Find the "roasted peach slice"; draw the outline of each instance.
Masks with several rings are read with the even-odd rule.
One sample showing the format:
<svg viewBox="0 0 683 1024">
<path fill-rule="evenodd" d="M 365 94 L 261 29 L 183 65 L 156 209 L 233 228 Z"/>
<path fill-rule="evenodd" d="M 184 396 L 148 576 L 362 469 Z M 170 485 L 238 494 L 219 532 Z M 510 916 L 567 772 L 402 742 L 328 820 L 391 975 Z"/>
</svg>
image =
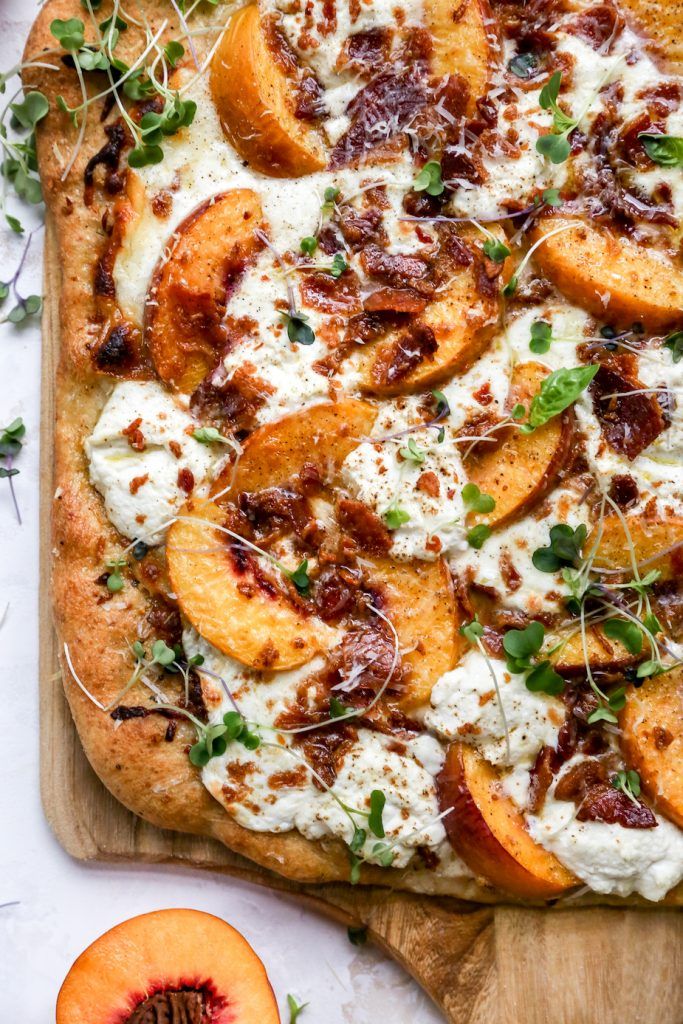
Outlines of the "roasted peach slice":
<svg viewBox="0 0 683 1024">
<path fill-rule="evenodd" d="M 642 660 L 646 653 L 645 648 L 641 654 L 635 655 L 629 652 L 627 648 L 617 640 L 608 638 L 600 627 L 592 627 L 587 630 L 585 652 L 581 634 L 574 634 L 560 650 L 550 659 L 559 673 L 564 676 L 585 675 L 587 661 L 593 671 L 613 672 L 622 670 Z M 557 638 L 548 637 L 549 646 L 554 646 Z"/>
<path fill-rule="evenodd" d="M 603 519 L 602 523 L 595 526 L 585 543 L 583 551 L 584 556 L 590 556 L 596 546 L 593 568 L 603 575 L 604 582 L 609 584 L 610 580 L 633 577 L 630 549 L 632 544 L 634 556 L 642 577 L 655 568 L 660 571 L 659 581 L 666 581 L 678 577 L 683 569 L 683 519 L 675 516 L 664 518 L 650 519 L 643 515 L 628 515 L 624 517 L 625 525 L 617 514 L 610 514 Z"/>
<path fill-rule="evenodd" d="M 647 679 L 636 689 L 630 687 L 625 706 L 620 716 L 621 744 L 628 763 L 639 773 L 643 787 L 659 811 L 683 829 L 683 773 L 681 769 L 683 762 L 683 671 L 679 668 L 667 673 Z"/>
<path fill-rule="evenodd" d="M 400 563 L 389 559 L 372 558 L 373 567 L 369 572 L 370 584 L 379 586 L 382 597 L 381 609 L 390 620 L 397 632 L 403 654 L 402 663 L 410 672 L 401 705 L 406 709 L 416 707 L 428 701 L 433 687 L 440 676 L 455 666 L 463 651 L 463 642 L 457 630 L 460 624 L 451 576 L 444 560 L 433 562 Z"/>
<path fill-rule="evenodd" d="M 432 0 L 426 6 L 426 21 L 433 40 L 430 69 L 435 78 L 458 73 L 466 80 L 470 90 L 468 113 L 474 112 L 476 100 L 485 94 L 490 73 L 493 67 L 498 47 L 494 28 L 495 20 L 487 0 Z"/>
<path fill-rule="evenodd" d="M 305 664 L 317 653 L 328 648 L 337 634 L 301 603 L 294 601 L 283 586 L 279 571 L 270 567 L 268 561 L 226 533 L 226 511 L 214 501 L 188 503 L 168 533 L 167 554 L 170 578 L 182 610 L 201 635 L 225 653 L 254 668 L 280 670 Z M 372 427 L 377 411 L 367 403 L 350 400 L 338 403 L 321 404 L 262 427 L 251 435 L 235 470 L 230 465 L 213 488 L 218 501 L 228 502 L 244 491 L 260 491 L 294 478 L 306 463 L 317 466 L 322 480 L 329 480 L 352 449 Z"/>
<path fill-rule="evenodd" d="M 424 311 L 406 328 L 392 331 L 386 336 L 366 346 L 360 354 L 361 387 L 364 391 L 381 395 L 402 394 L 426 389 L 448 377 L 466 371 L 488 345 L 497 327 L 500 307 L 500 287 L 498 281 L 484 294 L 478 285 L 483 257 L 478 241 L 467 240 L 474 259 L 468 266 L 455 267 L 451 278 L 443 294 L 437 294 Z"/>
<path fill-rule="evenodd" d="M 533 255 L 541 271 L 565 296 L 594 315 L 617 325 L 628 326 L 639 321 L 652 331 L 663 330 L 683 323 L 683 267 L 656 250 L 639 245 L 633 241 L 617 235 L 606 228 L 568 217 L 549 216 L 539 218 L 531 235 L 534 241 L 545 239 Z"/>
<path fill-rule="evenodd" d="M 253 3 L 234 12 L 211 64 L 211 91 L 225 134 L 238 153 L 257 171 L 273 177 L 291 177 L 305 175 L 323 169 L 326 164 L 326 153 L 321 139 L 316 131 L 296 116 L 297 88 L 296 65 L 278 37 L 276 22 L 271 18 L 260 18 L 259 4 Z"/>
<path fill-rule="evenodd" d="M 217 196 L 199 206 L 176 230 L 154 273 L 145 308 L 145 335 L 155 367 L 161 379 L 184 392 L 191 392 L 215 363 L 218 353 L 225 342 L 225 332 L 222 324 L 229 287 L 238 279 L 248 262 L 263 246 L 254 233 L 262 224 L 262 212 L 258 196 L 249 189 L 236 189 Z"/>
<path fill-rule="evenodd" d="M 56 1024 L 98 1024 L 103 1021 L 143 1024 L 153 1021 L 210 1021 L 214 1024 L 280 1024 L 276 1000 L 262 962 L 242 935 L 224 921 L 209 914 L 189 909 L 173 909 L 153 912 L 130 919 L 108 931 L 89 946 L 73 964 L 59 992 L 56 1010 Z"/>
<path fill-rule="evenodd" d="M 500 431 L 500 439 L 497 444 L 479 443 L 465 462 L 469 481 L 477 485 L 482 493 L 492 496 L 497 504 L 490 514 L 472 514 L 467 521 L 471 524 L 485 523 L 492 528 L 500 527 L 524 514 L 552 488 L 569 455 L 573 426 L 573 417 L 569 411 L 548 421 L 531 434 L 524 434 L 514 427 Z M 508 403 L 511 409 L 520 402 L 527 408 L 549 371 L 539 363 L 524 363 L 517 366 L 513 372 Z"/>
<path fill-rule="evenodd" d="M 526 828 L 523 816 L 511 800 L 501 792 L 499 773 L 468 744 L 453 743 L 449 748 L 443 768 L 437 780 L 440 807 L 442 811 L 453 809 L 443 819 L 449 839 L 457 853 L 473 871 L 487 879 L 494 886 L 512 895 L 525 899 L 551 899 L 578 884 L 578 880 L 549 852 L 534 842 Z"/>
<path fill-rule="evenodd" d="M 189 503 L 181 510 L 181 517 L 170 528 L 167 543 L 167 557 L 171 581 L 182 611 L 199 633 L 221 651 L 256 669 L 285 670 L 305 664 L 317 653 L 329 647 L 336 633 L 287 594 L 276 569 L 271 570 L 267 560 L 221 530 L 229 528 L 225 511 L 213 502 Z"/>
</svg>

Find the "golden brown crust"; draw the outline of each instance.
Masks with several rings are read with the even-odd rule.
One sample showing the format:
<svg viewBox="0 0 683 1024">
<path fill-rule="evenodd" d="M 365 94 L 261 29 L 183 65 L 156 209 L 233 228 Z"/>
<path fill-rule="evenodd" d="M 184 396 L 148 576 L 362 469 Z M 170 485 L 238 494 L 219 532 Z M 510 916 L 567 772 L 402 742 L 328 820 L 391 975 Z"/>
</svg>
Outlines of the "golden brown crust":
<svg viewBox="0 0 683 1024">
<path fill-rule="evenodd" d="M 37 141 L 41 176 L 50 220 L 56 231 L 61 287 L 59 296 L 48 297 L 60 308 L 60 356 L 56 384 L 54 499 L 52 523 L 54 558 L 52 581 L 55 623 L 61 645 L 67 645 L 77 675 L 93 697 L 105 705 L 119 693 L 130 673 L 130 659 L 123 656 L 150 604 L 142 590 L 130 586 L 102 602 L 104 587 L 96 582 L 108 555 L 120 549 L 120 538 L 105 516 L 103 504 L 89 482 L 83 446 L 112 387 L 111 379 L 94 372 L 91 354 L 99 339 L 98 312 L 92 286 L 93 253 L 102 253 L 108 241 L 101 221 L 110 201 L 103 202 L 96 189 L 91 208 L 83 202 L 83 172 L 88 159 L 107 141 L 103 127 L 94 113 L 87 126 L 82 147 L 67 180 L 60 180 L 66 154 L 71 151 L 76 133 L 53 100 L 61 93 L 70 105 L 80 101 L 72 72 L 30 69 L 23 74 L 26 87 L 39 88 L 50 98 L 50 112 L 40 126 Z M 164 741 L 168 722 L 158 714 L 116 723 L 80 690 L 62 653 L 64 688 L 83 747 L 94 770 L 113 795 L 132 811 L 159 827 L 214 837 L 234 851 L 269 869 L 298 881 L 323 882 L 348 879 L 349 867 L 345 848 L 337 841 L 314 843 L 295 833 L 280 835 L 254 833 L 238 826 L 209 794 L 187 756 L 187 745 L 195 740 L 193 728 L 180 722 L 174 742 Z M 488 885 L 460 880 L 439 880 L 428 873 L 363 868 L 362 882 L 486 901 L 500 898 Z M 54 18 L 81 17 L 79 0 L 49 0 L 35 21 L 26 44 L 25 61 L 55 46 L 48 27 Z M 158 0 L 144 0 L 145 13 L 153 31 L 170 12 L 169 5 Z M 667 902 L 683 902 L 683 893 L 669 896 Z M 136 704 L 135 688 L 127 699 Z M 99 13 L 105 18 L 109 12 L 104 6 Z"/>
</svg>

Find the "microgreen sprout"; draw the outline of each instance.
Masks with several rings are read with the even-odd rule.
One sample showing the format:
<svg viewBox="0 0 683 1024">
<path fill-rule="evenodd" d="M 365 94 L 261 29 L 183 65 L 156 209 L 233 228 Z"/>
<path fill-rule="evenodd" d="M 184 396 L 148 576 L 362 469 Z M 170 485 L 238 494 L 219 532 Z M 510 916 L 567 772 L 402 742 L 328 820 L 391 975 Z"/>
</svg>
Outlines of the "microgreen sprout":
<svg viewBox="0 0 683 1024">
<path fill-rule="evenodd" d="M 308 323 L 309 317 L 299 312 L 293 313 L 282 313 L 281 317 L 287 329 L 287 336 L 292 343 L 308 346 L 313 344 L 315 340 L 315 335 L 313 330 Z"/>
<path fill-rule="evenodd" d="M 665 338 L 663 345 L 671 351 L 673 363 L 678 363 L 683 357 L 683 331 L 676 331 Z"/>
<path fill-rule="evenodd" d="M 300 246 L 301 252 L 305 255 L 310 256 L 314 254 L 318 246 L 318 241 L 316 237 L 312 236 L 307 236 L 301 239 Z"/>
<path fill-rule="evenodd" d="M 344 705 L 334 694 L 330 699 L 329 708 L 330 717 L 333 719 L 347 716 L 353 709 Z"/>
<path fill-rule="evenodd" d="M 581 552 L 587 536 L 587 527 L 582 524 L 575 529 L 566 524 L 558 524 L 550 528 L 550 546 L 536 549 L 533 553 L 532 561 L 535 568 L 542 572 L 554 573 L 565 567 L 578 568 L 582 558 Z"/>
<path fill-rule="evenodd" d="M 223 717 L 221 722 L 210 725 L 203 726 L 199 733 L 199 739 L 190 747 L 189 758 L 192 764 L 198 767 L 205 767 L 212 758 L 220 756 L 225 753 L 230 743 L 238 740 L 247 750 L 256 750 L 260 745 L 261 741 L 259 735 L 251 730 L 243 716 L 238 711 L 229 711 Z"/>
<path fill-rule="evenodd" d="M 310 578 L 308 572 L 308 568 L 309 564 L 307 559 L 303 559 L 294 571 L 283 569 L 284 574 L 289 578 L 296 588 L 301 594 L 307 594 L 310 588 Z"/>
<path fill-rule="evenodd" d="M 466 535 L 467 543 L 473 548 L 477 550 L 481 549 L 486 540 L 491 536 L 492 530 L 488 525 L 482 523 L 471 528 Z"/>
<path fill-rule="evenodd" d="M 4 463 L 0 468 L 0 479 L 5 478 L 8 482 L 17 520 L 21 526 L 22 521 L 14 487 L 13 478 L 20 472 L 12 463 L 21 450 L 26 432 L 26 428 L 22 418 L 18 417 L 0 431 L 0 458 Z"/>
<path fill-rule="evenodd" d="M 524 630 L 512 629 L 506 632 L 503 639 L 503 647 L 507 657 L 507 669 L 514 673 L 524 673 L 526 687 L 533 692 L 543 692 L 550 695 L 558 695 L 564 688 L 564 680 L 553 668 L 549 659 L 536 659 L 544 644 L 545 632 L 543 625 L 537 621 L 532 621 Z"/>
<path fill-rule="evenodd" d="M 552 328 L 550 324 L 542 320 L 534 322 L 531 326 L 529 346 L 530 350 L 536 354 L 545 354 L 550 348 L 552 337 Z"/>
<path fill-rule="evenodd" d="M 382 519 L 389 530 L 393 531 L 399 529 L 401 526 L 410 521 L 410 517 L 409 513 L 400 507 L 395 500 L 382 514 Z"/>
<path fill-rule="evenodd" d="M 420 171 L 413 182 L 412 186 L 415 192 L 425 191 L 428 195 L 435 197 L 441 195 L 444 191 L 445 187 L 442 177 L 441 163 L 432 160 L 426 163 Z"/>
<path fill-rule="evenodd" d="M 612 786 L 616 789 L 622 792 L 636 805 L 639 803 L 638 798 L 641 791 L 641 783 L 639 774 L 634 770 L 620 770 L 610 780 Z"/>
<path fill-rule="evenodd" d="M 0 282 L 0 306 L 4 304 L 11 291 L 14 297 L 15 304 L 6 315 L 0 317 L 0 323 L 7 322 L 18 324 L 40 311 L 42 307 L 42 298 L 38 295 L 30 295 L 23 298 L 18 289 L 18 283 L 22 273 L 34 232 L 31 232 L 27 237 L 16 271 L 8 282 Z"/>
<path fill-rule="evenodd" d="M 664 134 L 641 132 L 638 137 L 648 157 L 656 164 L 667 167 L 683 167 L 683 138 Z"/>
<path fill-rule="evenodd" d="M 338 278 L 348 269 L 348 265 L 342 253 L 339 252 L 334 255 L 329 272 L 334 279 Z"/>
<path fill-rule="evenodd" d="M 530 433 L 561 413 L 575 402 L 592 381 L 599 368 L 598 363 L 570 368 L 562 368 L 552 372 L 542 382 L 539 390 L 532 399 L 529 409 L 528 421 L 520 427 L 524 433 Z"/>
<path fill-rule="evenodd" d="M 107 576 L 106 585 L 108 590 L 112 593 L 116 593 L 122 590 L 124 586 L 124 581 L 120 570 L 124 568 L 128 565 L 126 559 L 119 558 L 106 561 L 106 566 L 110 571 Z"/>
<path fill-rule="evenodd" d="M 296 999 L 292 994 L 287 994 L 287 1003 L 290 1016 L 289 1019 L 289 1024 L 296 1024 L 300 1015 L 309 1004 L 307 1003 L 298 1003 Z"/>
<path fill-rule="evenodd" d="M 466 507 L 476 513 L 487 514 L 491 512 L 495 509 L 496 504 L 495 500 L 492 496 L 482 493 L 477 485 L 470 482 L 463 487 L 461 494 L 464 503 Z"/>
<path fill-rule="evenodd" d="M 509 248 L 502 242 L 494 236 L 486 239 L 483 245 L 483 250 L 486 256 L 496 264 L 501 264 L 510 256 L 511 252 Z"/>
<path fill-rule="evenodd" d="M 416 465 L 421 465 L 425 462 L 426 454 L 424 450 L 419 447 L 411 436 L 408 440 L 407 445 L 399 449 L 399 454 L 403 460 L 410 462 Z"/>
<path fill-rule="evenodd" d="M 323 203 L 321 207 L 321 212 L 324 214 L 330 214 L 333 212 L 336 202 L 340 195 L 340 191 L 339 187 L 329 186 L 324 190 L 323 199 Z"/>
<path fill-rule="evenodd" d="M 569 141 L 569 136 L 577 126 L 579 122 L 564 112 L 557 103 L 562 80 L 562 72 L 556 71 L 540 92 L 539 103 L 543 109 L 552 111 L 553 117 L 553 124 L 551 133 L 539 137 L 536 143 L 536 150 L 553 163 L 557 164 L 565 162 L 570 155 L 571 147 Z"/>
<path fill-rule="evenodd" d="M 508 70 L 517 77 L 524 80 L 531 78 L 536 72 L 539 66 L 539 58 L 532 52 L 516 53 L 508 63 Z"/>
</svg>

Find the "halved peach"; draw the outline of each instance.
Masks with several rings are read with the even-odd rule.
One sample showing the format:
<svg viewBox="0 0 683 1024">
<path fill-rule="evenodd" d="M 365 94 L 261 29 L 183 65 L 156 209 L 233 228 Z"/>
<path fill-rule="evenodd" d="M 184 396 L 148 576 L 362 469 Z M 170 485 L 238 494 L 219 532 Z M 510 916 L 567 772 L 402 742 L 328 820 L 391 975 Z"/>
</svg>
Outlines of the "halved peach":
<svg viewBox="0 0 683 1024">
<path fill-rule="evenodd" d="M 647 679 L 637 688 L 629 688 L 626 704 L 620 715 L 621 745 L 629 765 L 639 772 L 643 787 L 658 809 L 683 829 L 683 671 L 679 668 L 668 673 Z"/>
<path fill-rule="evenodd" d="M 406 710 L 428 702 L 433 686 L 441 675 L 455 666 L 463 653 L 464 643 L 458 631 L 460 621 L 450 572 L 445 561 L 402 563 L 386 558 L 370 558 L 373 566 L 368 572 L 371 583 L 379 586 L 382 597 L 381 611 L 389 618 L 397 632 L 403 654 L 402 665 L 410 670 L 401 704 Z"/>
<path fill-rule="evenodd" d="M 210 1021 L 214 1024 L 279 1024 L 280 1019 L 274 994 L 261 961 L 244 937 L 224 921 L 209 914 L 189 909 L 159 910 L 132 918 L 111 929 L 90 945 L 73 964 L 59 992 L 56 1010 L 56 1024 L 97 1024 L 104 1021 L 144 1024 L 153 1021 L 193 1022 Z"/>
<path fill-rule="evenodd" d="M 573 417 L 570 411 L 553 418 L 530 434 L 524 434 L 514 426 L 501 432 L 498 444 L 478 443 L 465 462 L 469 481 L 477 485 L 482 493 L 492 496 L 497 504 L 490 514 L 470 514 L 467 524 L 485 523 L 492 528 L 500 527 L 524 514 L 552 488 L 569 455 L 573 430 Z M 531 362 L 517 365 L 513 371 L 508 405 L 512 408 L 519 402 L 527 408 L 549 370 L 540 364 Z"/>
<path fill-rule="evenodd" d="M 261 18 L 258 4 L 253 3 L 235 12 L 232 16 L 211 64 L 211 92 L 225 133 L 234 148 L 255 170 L 272 177 L 291 177 L 305 175 L 323 169 L 326 164 L 325 148 L 318 133 L 295 115 L 297 86 L 296 66 L 278 38 L 276 24 L 272 18 Z"/>
<path fill-rule="evenodd" d="M 161 379 L 184 392 L 191 392 L 214 365 L 226 338 L 222 324 L 229 287 L 238 279 L 247 264 L 263 246 L 254 231 L 263 225 L 259 197 L 249 189 L 238 189 L 221 194 L 200 205 L 176 230 L 154 273 L 145 308 L 145 335 L 155 367 Z"/>
<path fill-rule="evenodd" d="M 477 99 L 486 93 L 489 76 L 493 68 L 498 46 L 495 28 L 496 22 L 487 0 L 433 0 L 424 6 L 427 26 L 432 35 L 433 47 L 430 62 L 430 69 L 435 78 L 457 73 L 465 78 L 470 90 L 468 113 L 474 112 Z"/>
<path fill-rule="evenodd" d="M 553 854 L 534 842 L 527 829 L 522 815 L 513 802 L 500 791 L 500 777 L 496 769 L 481 757 L 473 747 L 467 744 L 453 743 L 449 748 L 443 768 L 437 780 L 440 810 L 453 809 L 443 819 L 449 840 L 458 854 L 472 870 L 498 888 L 512 895 L 527 899 L 550 899 L 577 885 L 578 881 Z"/>
<path fill-rule="evenodd" d="M 649 518 L 641 514 L 624 516 L 625 528 L 619 515 L 610 514 L 594 527 L 583 546 L 584 557 L 589 556 L 597 545 L 592 567 L 599 572 L 603 571 L 604 582 L 609 584 L 610 580 L 634 577 L 630 552 L 632 546 L 635 559 L 642 577 L 655 568 L 660 572 L 659 581 L 665 581 L 679 577 L 683 569 L 683 518 L 676 516 L 664 518 Z"/>
<path fill-rule="evenodd" d="M 402 394 L 426 389 L 448 377 L 466 371 L 486 348 L 497 328 L 500 308 L 500 282 L 505 281 L 505 271 L 491 290 L 484 295 L 478 284 L 483 256 L 480 244 L 469 237 L 468 245 L 474 256 L 473 262 L 464 267 L 456 267 L 442 294 L 437 293 L 424 312 L 414 319 L 408 328 L 393 330 L 386 336 L 364 347 L 360 356 L 361 386 L 364 391 L 381 395 Z M 406 362 L 406 351 L 420 348 L 423 338 L 432 339 L 428 332 L 432 332 L 435 351 L 425 347 L 422 357 L 413 365 Z"/>
<path fill-rule="evenodd" d="M 683 268 L 664 254 L 618 235 L 607 228 L 569 217 L 545 216 L 538 219 L 531 233 L 532 240 L 546 239 L 534 253 L 534 258 L 542 273 L 568 298 L 591 313 L 616 325 L 628 326 L 639 321 L 652 331 L 663 330 L 683 323 Z"/>
<path fill-rule="evenodd" d="M 563 676 L 585 675 L 587 661 L 593 671 L 613 672 L 622 670 L 642 660 L 646 653 L 645 647 L 639 655 L 633 654 L 619 641 L 607 637 L 599 626 L 586 629 L 586 648 L 585 652 L 581 635 L 577 633 L 571 636 L 564 646 L 550 658 L 556 670 Z M 552 646 L 561 638 L 549 637 L 547 642 Z"/>
<path fill-rule="evenodd" d="M 190 501 L 182 508 L 179 519 L 169 529 L 166 552 L 172 585 L 182 611 L 199 633 L 221 651 L 256 669 L 281 670 L 293 668 L 306 663 L 317 653 L 328 648 L 334 640 L 335 632 L 289 596 L 276 569 L 264 558 L 220 530 L 226 527 L 226 512 L 213 502 L 194 503 Z"/>
</svg>

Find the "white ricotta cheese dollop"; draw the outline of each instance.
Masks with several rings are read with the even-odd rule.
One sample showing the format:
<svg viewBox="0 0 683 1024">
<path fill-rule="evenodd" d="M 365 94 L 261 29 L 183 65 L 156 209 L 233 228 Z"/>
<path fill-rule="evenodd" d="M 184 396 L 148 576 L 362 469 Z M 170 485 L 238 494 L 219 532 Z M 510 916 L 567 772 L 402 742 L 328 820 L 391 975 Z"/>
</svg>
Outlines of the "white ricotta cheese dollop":
<svg viewBox="0 0 683 1024">
<path fill-rule="evenodd" d="M 120 533 L 131 540 L 141 540 L 149 544 L 159 544 L 163 539 L 163 527 L 189 496 L 179 484 L 179 474 L 184 470 L 191 472 L 195 488 L 205 480 L 215 460 L 215 456 L 209 447 L 198 442 L 186 431 L 194 425 L 191 417 L 162 386 L 155 382 L 127 382 L 118 383 L 104 407 L 93 432 L 85 443 L 91 482 L 103 497 L 107 517 Z"/>
<path fill-rule="evenodd" d="M 531 762 L 544 744 L 555 745 L 558 730 L 565 717 L 564 708 L 560 701 L 541 693 L 534 693 L 528 690 L 521 675 L 508 672 L 503 662 L 497 659 L 489 659 L 490 667 L 478 650 L 469 651 L 456 668 L 444 674 L 436 683 L 431 693 L 431 707 L 425 715 L 425 724 L 444 738 L 473 744 L 490 763 L 508 765 Z M 495 674 L 503 705 L 504 719 L 491 674 L 491 668 Z M 509 737 L 509 757 L 506 740 L 504 717 Z"/>
<path fill-rule="evenodd" d="M 583 822 L 575 820 L 574 802 L 554 800 L 554 786 L 547 797 L 542 811 L 538 816 L 528 815 L 527 820 L 530 833 L 535 840 L 558 857 L 561 862 L 595 892 L 625 896 L 637 893 L 649 900 L 658 901 L 683 878 L 683 830 L 657 815 L 658 827 L 650 829 L 625 828 L 618 824 L 591 821 Z M 576 764 L 577 757 L 567 762 L 562 774 Z"/>
</svg>

